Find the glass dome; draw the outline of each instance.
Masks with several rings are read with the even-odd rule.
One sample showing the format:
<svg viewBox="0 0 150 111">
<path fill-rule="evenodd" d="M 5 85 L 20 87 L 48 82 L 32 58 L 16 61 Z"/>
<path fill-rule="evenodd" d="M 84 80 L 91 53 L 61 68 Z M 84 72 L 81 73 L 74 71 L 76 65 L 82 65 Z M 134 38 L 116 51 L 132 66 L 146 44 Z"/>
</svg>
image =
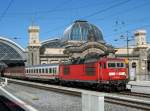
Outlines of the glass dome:
<svg viewBox="0 0 150 111">
<path fill-rule="evenodd" d="M 75 21 L 72 25 L 71 25 L 64 31 L 64 35 L 62 39 L 62 40 L 67 41 L 65 40 L 74 41 L 88 41 L 89 36 L 92 34 L 93 37 L 94 35 L 94 39 L 95 41 L 99 41 L 103 42 L 103 37 L 102 33 L 95 25 L 91 24 L 86 21 L 80 20 Z"/>
</svg>

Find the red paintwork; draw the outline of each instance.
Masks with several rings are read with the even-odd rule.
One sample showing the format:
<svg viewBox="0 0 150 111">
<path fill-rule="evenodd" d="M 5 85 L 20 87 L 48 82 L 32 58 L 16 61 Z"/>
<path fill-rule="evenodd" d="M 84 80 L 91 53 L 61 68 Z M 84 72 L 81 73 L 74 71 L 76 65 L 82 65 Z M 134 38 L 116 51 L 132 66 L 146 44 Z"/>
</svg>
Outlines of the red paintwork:
<svg viewBox="0 0 150 111">
<path fill-rule="evenodd" d="M 62 80 L 71 80 L 88 81 L 97 81 L 95 82 L 102 81 L 119 80 L 126 80 L 127 78 L 127 72 L 127 68 L 107 68 L 109 67 L 104 68 L 104 63 L 108 63 L 106 62 L 111 61 L 125 62 L 125 60 L 124 59 L 112 58 L 103 58 L 98 61 L 90 63 L 83 64 L 71 65 L 60 65 L 60 72 L 59 76 L 61 79 Z M 94 75 L 87 75 L 86 68 L 88 67 L 86 67 L 88 64 L 90 68 L 91 66 L 89 65 L 93 64 L 92 67 L 95 67 L 95 73 L 92 74 Z M 68 67 L 69 71 L 69 73 L 65 75 L 64 71 L 65 67 Z M 115 75 L 113 76 L 109 76 L 109 72 L 115 72 Z M 119 72 L 125 72 L 126 74 L 126 75 L 119 75 Z M 102 64 L 102 68 L 100 70 L 100 63 Z"/>
</svg>

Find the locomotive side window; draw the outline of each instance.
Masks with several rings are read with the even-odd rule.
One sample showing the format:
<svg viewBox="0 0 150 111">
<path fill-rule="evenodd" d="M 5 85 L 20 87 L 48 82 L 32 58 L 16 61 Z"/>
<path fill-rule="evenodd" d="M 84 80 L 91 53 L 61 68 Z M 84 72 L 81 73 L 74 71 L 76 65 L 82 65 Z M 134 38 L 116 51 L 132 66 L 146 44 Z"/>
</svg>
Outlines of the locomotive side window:
<svg viewBox="0 0 150 111">
<path fill-rule="evenodd" d="M 85 67 L 86 74 L 89 76 L 91 76 L 95 75 L 96 68 L 94 64 L 87 64 Z"/>
<path fill-rule="evenodd" d="M 68 75 L 69 73 L 69 66 L 64 66 L 64 75 Z"/>
</svg>

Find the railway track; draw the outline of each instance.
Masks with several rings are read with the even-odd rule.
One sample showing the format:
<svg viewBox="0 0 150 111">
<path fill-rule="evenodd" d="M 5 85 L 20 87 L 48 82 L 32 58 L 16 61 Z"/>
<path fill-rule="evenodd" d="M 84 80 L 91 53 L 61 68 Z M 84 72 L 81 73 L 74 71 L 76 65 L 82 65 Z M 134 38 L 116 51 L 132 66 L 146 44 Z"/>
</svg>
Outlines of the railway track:
<svg viewBox="0 0 150 111">
<path fill-rule="evenodd" d="M 91 91 L 94 93 L 100 94 L 104 94 L 105 102 L 117 105 L 127 106 L 128 107 L 136 109 L 140 109 L 146 111 L 150 111 L 150 101 L 143 100 L 139 99 L 136 99 L 130 98 L 131 93 L 130 95 L 129 91 L 128 93 L 122 92 L 119 94 L 125 95 L 129 95 L 129 97 L 125 97 L 111 93 L 107 93 L 101 92 Z M 9 82 L 17 84 L 24 85 L 30 87 L 38 88 L 40 89 L 53 91 L 61 93 L 68 94 L 76 96 L 78 96 L 82 97 L 82 92 L 87 91 L 89 90 L 86 90 L 67 87 L 53 85 L 37 83 L 24 81 L 17 80 L 11 79 L 9 79 Z M 136 93 L 132 94 L 132 96 L 135 95 L 133 96 L 137 96 L 140 94 L 134 94 Z M 142 95 L 139 97 L 147 97 L 147 94 L 146 96 Z M 89 92 L 91 92 L 90 90 Z"/>
<path fill-rule="evenodd" d="M 135 96 L 147 98 L 150 98 L 150 94 L 139 93 L 127 91 L 123 91 L 125 92 L 119 92 L 119 94 L 127 95 L 131 96 Z"/>
</svg>

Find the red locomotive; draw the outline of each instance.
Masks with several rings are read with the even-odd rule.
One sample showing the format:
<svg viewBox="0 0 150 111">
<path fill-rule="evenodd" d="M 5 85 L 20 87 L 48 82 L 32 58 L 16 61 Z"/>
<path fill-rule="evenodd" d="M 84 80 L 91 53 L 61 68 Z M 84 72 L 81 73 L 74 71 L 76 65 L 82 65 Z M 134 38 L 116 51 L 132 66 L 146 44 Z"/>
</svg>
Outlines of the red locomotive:
<svg viewBox="0 0 150 111">
<path fill-rule="evenodd" d="M 113 58 L 105 58 L 105 57 L 95 61 L 86 61 L 78 62 L 74 63 L 74 62 L 69 63 L 57 64 L 46 64 L 35 66 L 22 67 L 6 68 L 4 74 L 4 76 L 14 77 L 26 79 L 35 79 L 42 80 L 57 81 L 57 83 L 71 85 L 78 86 L 78 85 L 94 87 L 94 88 L 110 90 L 115 89 L 120 90 L 124 90 L 126 86 L 126 84 L 128 77 L 127 70 L 125 62 L 125 59 Z"/>
<path fill-rule="evenodd" d="M 115 88 L 120 90 L 124 90 L 126 85 L 127 79 L 128 78 L 127 69 L 125 64 L 125 60 L 124 59 L 112 58 L 101 58 L 100 60 L 93 62 L 89 62 L 82 64 L 64 64 L 60 65 L 60 76 L 59 76 L 62 82 L 66 82 L 72 84 L 80 84 L 78 85 L 84 84 L 88 85 L 92 87 L 97 87 L 101 89 L 102 88 L 106 89 L 107 90 L 111 90 Z"/>
</svg>

